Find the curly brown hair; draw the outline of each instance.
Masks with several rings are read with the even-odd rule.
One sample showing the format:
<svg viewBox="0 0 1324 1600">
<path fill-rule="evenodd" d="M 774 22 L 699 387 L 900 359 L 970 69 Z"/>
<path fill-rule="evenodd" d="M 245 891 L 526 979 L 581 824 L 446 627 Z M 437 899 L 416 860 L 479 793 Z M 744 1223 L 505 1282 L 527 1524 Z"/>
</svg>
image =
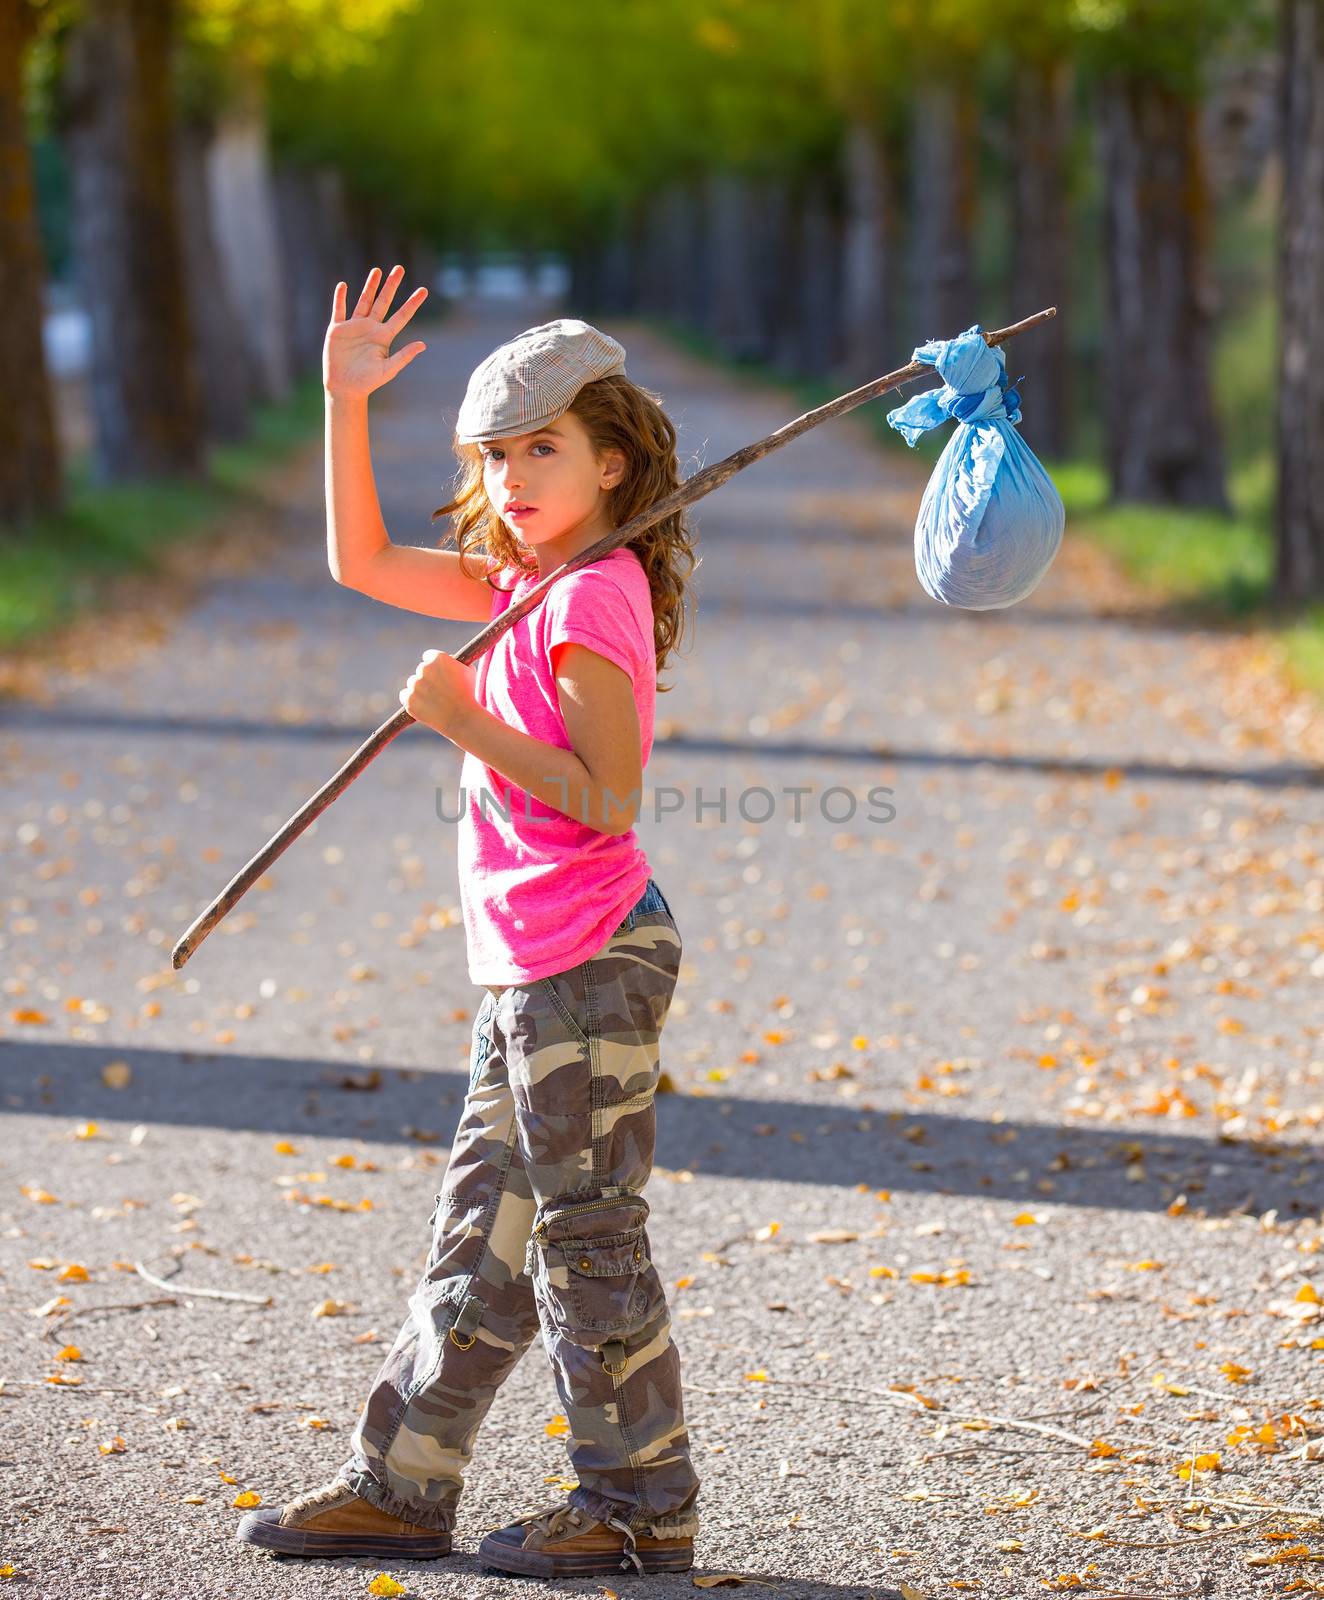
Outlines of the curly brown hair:
<svg viewBox="0 0 1324 1600">
<path fill-rule="evenodd" d="M 585 383 L 567 409 L 582 423 L 599 460 L 609 448 L 621 450 L 627 466 L 621 481 L 608 492 L 607 519 L 616 529 L 678 488 L 681 482 L 675 428 L 663 409 L 660 397 L 619 373 Z M 702 559 L 695 554 L 692 529 L 683 508 L 673 512 L 627 542 L 640 558 L 649 582 L 653 607 L 656 668 L 659 675 L 683 638 L 686 626 L 686 583 Z M 452 534 L 460 555 L 482 555 L 536 576 L 538 569 L 537 554 L 517 539 L 491 505 L 484 486 L 483 458 L 479 446 L 455 440 L 452 446 L 459 461 L 454 498 L 433 512 L 431 521 L 454 512 Z M 657 684 L 658 693 L 674 686 Z"/>
</svg>

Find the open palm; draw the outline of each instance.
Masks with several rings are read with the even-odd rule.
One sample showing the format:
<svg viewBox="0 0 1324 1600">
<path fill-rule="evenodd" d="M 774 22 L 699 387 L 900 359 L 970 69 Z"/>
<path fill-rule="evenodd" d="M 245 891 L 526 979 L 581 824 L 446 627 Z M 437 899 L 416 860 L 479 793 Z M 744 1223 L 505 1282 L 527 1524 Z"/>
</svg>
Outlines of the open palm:
<svg viewBox="0 0 1324 1600">
<path fill-rule="evenodd" d="M 405 271 L 398 265 L 382 280 L 379 267 L 371 268 L 352 315 L 346 317 L 347 285 L 340 281 L 334 292 L 332 317 L 327 329 L 323 354 L 324 387 L 330 394 L 366 396 L 386 383 L 427 346 L 418 340 L 391 355 L 389 348 L 393 339 L 405 326 L 428 294 L 426 287 L 417 288 L 388 319 L 386 314 Z"/>
</svg>

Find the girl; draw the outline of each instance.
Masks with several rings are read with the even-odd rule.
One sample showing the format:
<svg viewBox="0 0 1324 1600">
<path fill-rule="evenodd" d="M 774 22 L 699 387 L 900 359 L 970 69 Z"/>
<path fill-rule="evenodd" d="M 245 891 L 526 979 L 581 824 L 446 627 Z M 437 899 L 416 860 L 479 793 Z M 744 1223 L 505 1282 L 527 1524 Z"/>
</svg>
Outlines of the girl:
<svg viewBox="0 0 1324 1600">
<path fill-rule="evenodd" d="M 449 1554 L 456 1509 L 475 1438 L 496 1391 L 540 1329 L 569 1428 L 568 1450 L 578 1480 L 565 1500 L 525 1515 L 481 1540 L 478 1558 L 502 1572 L 553 1577 L 691 1568 L 697 1495 L 666 1295 L 650 1256 L 644 1187 L 652 1166 L 661 1033 L 683 953 L 676 922 L 633 832 L 653 730 L 656 675 L 683 632 L 685 579 L 697 564 L 683 513 L 676 513 L 561 581 L 469 668 L 442 651 L 428 651 L 399 698 L 411 715 L 464 749 L 458 857 L 470 979 L 487 989 L 474 1021 L 469 1090 L 431 1223 L 432 1245 L 404 1323 L 364 1402 L 347 1457 L 330 1483 L 242 1521 L 238 1537 L 288 1554 L 434 1557 Z M 368 448 L 367 398 L 425 348 L 421 342 L 387 353 L 428 292 L 420 287 L 387 317 L 403 272 L 397 265 L 383 283 L 374 267 L 350 318 L 341 282 L 326 339 L 328 560 L 336 580 L 380 600 L 429 615 L 487 623 L 547 574 L 679 485 L 675 430 L 655 397 L 625 376 L 623 347 L 584 322 L 566 318 L 531 329 L 493 352 L 472 374 L 455 432 L 459 491 L 434 517 L 455 512 L 456 552 L 393 545 L 382 522 Z"/>
</svg>

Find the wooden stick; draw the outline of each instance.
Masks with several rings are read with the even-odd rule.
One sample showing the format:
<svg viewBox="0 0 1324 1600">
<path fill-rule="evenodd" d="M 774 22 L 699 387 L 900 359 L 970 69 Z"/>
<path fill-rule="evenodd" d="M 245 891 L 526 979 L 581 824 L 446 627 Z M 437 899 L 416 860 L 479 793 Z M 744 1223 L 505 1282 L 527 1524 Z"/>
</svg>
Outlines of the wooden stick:
<svg viewBox="0 0 1324 1600">
<path fill-rule="evenodd" d="M 265 1307 L 273 1303 L 270 1295 L 260 1297 L 240 1292 L 213 1288 L 181 1285 L 173 1292 L 184 1298 L 204 1297 Z M 138 1275 L 153 1285 L 168 1290 L 173 1287 L 169 1280 L 164 1280 L 148 1271 L 141 1261 L 134 1263 L 134 1268 Z"/>
<path fill-rule="evenodd" d="M 768 436 L 691 475 L 677 489 L 554 570 L 455 653 L 455 659 L 468 665 L 489 649 L 505 631 L 540 603 L 552 584 L 565 575 L 599 559 L 675 511 L 702 498 L 748 466 L 821 423 L 841 415 L 917 377 L 934 373 L 932 365 L 916 361 L 862 386 L 796 418 Z M 283 852 L 414 718 L 402 707 L 383 723 L 232 879 L 183 934 L 172 950 L 172 966 L 178 971 L 207 935 Z M 1048 307 L 1015 324 L 983 335 L 991 348 L 1056 316 L 1056 307 Z"/>
</svg>

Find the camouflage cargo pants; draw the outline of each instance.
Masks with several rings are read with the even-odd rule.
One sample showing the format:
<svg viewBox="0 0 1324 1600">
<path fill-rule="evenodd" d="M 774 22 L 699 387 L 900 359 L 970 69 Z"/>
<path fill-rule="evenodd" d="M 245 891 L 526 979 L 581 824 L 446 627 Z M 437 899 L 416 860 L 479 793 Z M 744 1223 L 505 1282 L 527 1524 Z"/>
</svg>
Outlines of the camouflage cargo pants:
<svg viewBox="0 0 1324 1600">
<path fill-rule="evenodd" d="M 650 1257 L 643 1189 L 652 1167 L 660 1036 L 676 984 L 682 947 L 673 915 L 653 880 L 599 954 L 552 977 L 487 993 L 475 1018 L 469 1091 L 437 1202 L 427 1267 L 409 1301 L 409 1314 L 364 1403 L 341 1476 L 378 1507 L 423 1526 L 450 1530 L 477 1433 L 497 1390 L 541 1328 L 569 1431 L 568 1448 L 577 1483 L 567 1498 L 599 1521 L 615 1516 L 637 1532 L 698 1533 L 696 1480 L 683 1416 L 680 1369 L 664 1288 Z"/>
</svg>

